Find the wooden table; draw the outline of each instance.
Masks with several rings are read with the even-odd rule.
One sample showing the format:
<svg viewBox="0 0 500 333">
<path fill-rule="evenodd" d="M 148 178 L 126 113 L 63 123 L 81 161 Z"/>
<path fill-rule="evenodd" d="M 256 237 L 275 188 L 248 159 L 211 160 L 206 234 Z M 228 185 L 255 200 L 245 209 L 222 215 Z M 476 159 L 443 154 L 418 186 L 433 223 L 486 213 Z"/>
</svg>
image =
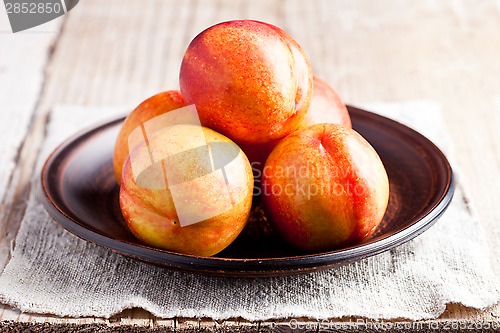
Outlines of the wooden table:
<svg viewBox="0 0 500 333">
<path fill-rule="evenodd" d="M 241 18 L 258 19 L 278 25 L 295 37 L 308 53 L 315 73 L 329 81 L 347 102 L 354 105 L 372 101 L 397 102 L 415 99 L 433 99 L 442 105 L 445 118 L 455 143 L 461 181 L 471 194 L 482 224 L 490 236 L 490 249 L 497 249 L 492 263 L 500 277 L 500 183 L 500 134 L 500 1 L 384 1 L 359 0 L 351 1 L 218 0 L 144 0 L 82 0 L 74 10 L 61 18 L 23 33 L 11 34 L 4 9 L 0 9 L 0 157 L 0 269 L 8 261 L 10 249 L 25 208 L 36 157 L 52 107 L 61 103 L 87 106 L 134 105 L 157 92 L 178 87 L 178 71 L 182 56 L 189 42 L 198 32 L 219 21 Z M 3 328 L 22 328 L 43 329 L 49 322 L 52 328 L 69 331 L 85 327 L 90 331 L 113 325 L 114 330 L 130 328 L 140 331 L 150 328 L 181 331 L 188 329 L 262 331 L 278 331 L 272 322 L 253 323 L 237 320 L 219 322 L 181 318 L 161 320 L 142 310 L 128 310 L 111 319 L 93 318 L 58 318 L 53 316 L 24 314 L 3 305 L 0 312 Z M 500 322 L 500 305 L 479 312 L 459 305 L 450 305 L 437 322 L 444 328 L 455 322 Z M 317 322 L 302 318 L 316 332 Z M 358 318 L 341 318 L 333 321 L 356 321 Z M 286 331 L 288 321 L 280 321 L 282 329 Z"/>
</svg>

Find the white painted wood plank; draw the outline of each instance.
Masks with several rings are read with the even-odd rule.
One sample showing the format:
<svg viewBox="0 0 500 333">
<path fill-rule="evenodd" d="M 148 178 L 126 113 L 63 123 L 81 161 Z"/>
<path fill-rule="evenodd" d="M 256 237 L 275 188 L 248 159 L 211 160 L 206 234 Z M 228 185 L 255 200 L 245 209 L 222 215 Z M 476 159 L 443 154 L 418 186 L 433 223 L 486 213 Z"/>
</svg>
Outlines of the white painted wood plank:
<svg viewBox="0 0 500 333">
<path fill-rule="evenodd" d="M 10 29 L 6 12 L 2 9 L 0 13 L 0 139 L 2 143 L 0 147 L 0 197 L 4 196 L 11 172 L 14 167 L 14 160 L 18 148 L 27 131 L 30 118 L 33 112 L 41 90 L 44 76 L 43 69 L 47 59 L 51 43 L 56 35 L 61 20 L 53 21 L 25 32 L 13 34 Z"/>
<path fill-rule="evenodd" d="M 0 151 L 0 270 L 2 270 L 8 258 L 12 240 L 16 233 L 19 221 L 10 221 L 9 217 L 16 208 L 15 197 L 18 187 L 19 180 L 15 171 L 23 166 L 18 163 L 20 151 L 23 141 L 29 130 L 32 118 L 43 87 L 44 77 L 44 68 L 50 53 L 50 47 L 58 33 L 62 17 L 50 22 L 26 31 L 15 34 L 11 32 L 6 12 L 1 8 L 0 14 Z"/>
</svg>

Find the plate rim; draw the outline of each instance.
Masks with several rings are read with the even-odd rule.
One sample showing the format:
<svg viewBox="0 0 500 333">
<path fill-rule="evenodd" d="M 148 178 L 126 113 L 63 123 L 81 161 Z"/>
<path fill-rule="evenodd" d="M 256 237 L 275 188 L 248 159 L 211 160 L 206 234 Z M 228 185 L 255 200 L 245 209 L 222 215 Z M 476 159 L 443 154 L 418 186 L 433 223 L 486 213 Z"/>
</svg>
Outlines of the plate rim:
<svg viewBox="0 0 500 333">
<path fill-rule="evenodd" d="M 373 241 L 336 250 L 321 253 L 271 258 L 225 258 L 188 255 L 151 247 L 143 244 L 129 242 L 112 238 L 85 226 L 65 213 L 63 209 L 57 205 L 48 187 L 48 172 L 58 156 L 64 150 L 96 132 L 101 131 L 107 127 L 111 127 L 124 120 L 125 115 L 107 119 L 77 132 L 65 140 L 54 149 L 44 162 L 40 177 L 42 194 L 40 198 L 44 207 L 53 220 L 75 236 L 116 253 L 149 263 L 178 270 L 194 272 L 212 275 L 223 275 L 237 277 L 245 277 L 287 275 L 343 265 L 390 250 L 418 236 L 430 228 L 444 213 L 452 201 L 456 184 L 452 168 L 444 153 L 429 139 L 417 131 L 393 119 L 353 106 L 347 105 L 349 112 L 364 113 L 368 116 L 374 116 L 380 120 L 396 123 L 400 129 L 417 136 L 428 144 L 439 156 L 439 160 L 444 163 L 447 176 L 446 185 L 437 202 L 426 214 L 396 233 Z"/>
</svg>

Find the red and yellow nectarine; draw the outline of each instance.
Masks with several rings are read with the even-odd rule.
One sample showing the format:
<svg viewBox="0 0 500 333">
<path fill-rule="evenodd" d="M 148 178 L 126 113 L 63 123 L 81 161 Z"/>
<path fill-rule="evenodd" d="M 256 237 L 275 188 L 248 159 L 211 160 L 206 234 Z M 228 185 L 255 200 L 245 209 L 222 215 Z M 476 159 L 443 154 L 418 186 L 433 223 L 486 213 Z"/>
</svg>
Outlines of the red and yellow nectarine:
<svg viewBox="0 0 500 333">
<path fill-rule="evenodd" d="M 388 202 L 389 189 L 386 171 L 377 153 L 363 137 L 353 130 L 334 124 L 318 124 L 301 131 L 297 131 L 283 139 L 275 148 L 268 158 L 264 168 L 262 183 L 263 200 L 268 216 L 278 233 L 292 246 L 305 251 L 325 251 L 364 241 L 372 234 L 383 218 Z"/>
<path fill-rule="evenodd" d="M 239 20 L 220 23 L 208 28 L 195 37 L 189 45 L 182 61 L 180 72 L 180 89 L 187 103 L 196 105 L 202 124 L 224 134 L 237 143 L 260 144 L 281 139 L 298 127 L 310 104 L 312 85 L 312 73 L 307 57 L 300 46 L 286 32 L 275 26 L 262 22 L 247 20 Z"/>
<path fill-rule="evenodd" d="M 301 125 L 301 128 L 305 128 L 316 124 L 327 123 L 338 124 L 348 128 L 352 128 L 351 120 L 346 106 L 337 93 L 328 83 L 316 76 L 314 76 L 313 83 L 313 91 L 311 104 Z"/>
<path fill-rule="evenodd" d="M 120 190 L 120 206 L 127 225 L 134 235 L 145 244 L 159 248 L 186 254 L 205 256 L 211 256 L 221 251 L 235 239 L 244 227 L 248 218 L 252 201 L 253 176 L 249 162 L 239 147 L 226 137 L 210 129 L 192 125 L 176 125 L 161 130 L 144 142 L 133 149 L 124 164 Z M 155 163 L 151 162 L 151 156 L 155 157 Z"/>
<path fill-rule="evenodd" d="M 145 100 L 128 115 L 125 120 L 118 135 L 115 145 L 113 160 L 114 171 L 118 182 L 120 182 L 123 164 L 129 153 L 129 136 L 132 132 L 136 128 L 147 121 L 152 119 L 167 112 L 186 106 L 183 98 L 179 91 L 172 90 L 159 93 Z"/>
</svg>

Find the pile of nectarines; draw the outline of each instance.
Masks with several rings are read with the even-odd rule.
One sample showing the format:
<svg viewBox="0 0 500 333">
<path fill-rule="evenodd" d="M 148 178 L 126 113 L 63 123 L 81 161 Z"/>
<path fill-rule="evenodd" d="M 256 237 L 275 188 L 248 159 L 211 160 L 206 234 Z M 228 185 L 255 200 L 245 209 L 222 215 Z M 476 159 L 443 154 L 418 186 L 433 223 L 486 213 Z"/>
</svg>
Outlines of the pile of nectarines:
<svg viewBox="0 0 500 333">
<path fill-rule="evenodd" d="M 389 188 L 387 175 L 379 156 L 366 140 L 352 129 L 348 110 L 336 93 L 326 82 L 313 75 L 308 59 L 299 44 L 280 28 L 263 22 L 239 20 L 217 24 L 201 32 L 188 46 L 180 68 L 180 91 L 162 92 L 144 101 L 127 117 L 117 138 L 114 155 L 114 170 L 120 186 L 120 206 L 127 225 L 134 235 L 146 245 L 186 254 L 211 256 L 225 249 L 245 227 L 255 194 L 260 196 L 267 216 L 277 233 L 292 246 L 303 251 L 327 251 L 366 240 L 381 222 L 388 203 Z M 169 121 L 163 123 L 155 121 L 163 117 Z"/>
</svg>

